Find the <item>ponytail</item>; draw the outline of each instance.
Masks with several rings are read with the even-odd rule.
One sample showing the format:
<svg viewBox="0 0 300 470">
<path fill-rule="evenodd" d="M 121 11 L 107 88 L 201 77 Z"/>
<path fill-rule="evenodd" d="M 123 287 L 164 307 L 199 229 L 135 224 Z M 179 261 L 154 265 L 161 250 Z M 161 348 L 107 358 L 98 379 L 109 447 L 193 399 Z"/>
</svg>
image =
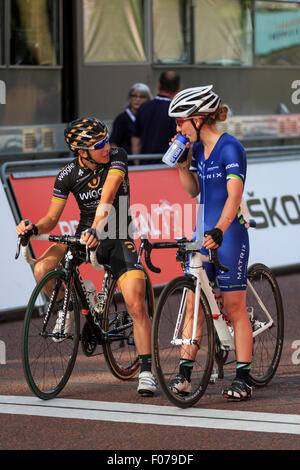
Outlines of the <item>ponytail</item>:
<svg viewBox="0 0 300 470">
<path fill-rule="evenodd" d="M 220 105 L 216 114 L 216 118 L 215 116 L 216 121 L 222 122 L 226 120 L 227 118 L 228 111 L 228 107 L 225 105 Z"/>
</svg>

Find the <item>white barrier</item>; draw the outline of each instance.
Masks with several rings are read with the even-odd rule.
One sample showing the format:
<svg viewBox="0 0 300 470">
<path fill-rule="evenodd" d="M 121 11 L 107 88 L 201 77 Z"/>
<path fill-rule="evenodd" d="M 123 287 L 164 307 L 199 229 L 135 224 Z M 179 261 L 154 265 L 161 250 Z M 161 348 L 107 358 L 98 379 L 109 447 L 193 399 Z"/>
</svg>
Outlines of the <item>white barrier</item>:
<svg viewBox="0 0 300 470">
<path fill-rule="evenodd" d="M 20 256 L 16 263 L 15 257 L 17 237 L 15 230 L 16 225 L 4 190 L 0 182 L 0 212 L 1 216 L 0 233 L 1 244 L 0 257 L 1 276 L 0 289 L 0 312 L 21 308 L 28 303 L 28 300 L 35 285 L 33 273 L 31 268 Z"/>
<path fill-rule="evenodd" d="M 261 163 L 253 161 L 248 162 L 248 167 L 244 197 L 251 217 L 257 221 L 257 229 L 249 229 L 250 243 L 250 263 L 257 262 L 262 262 L 272 268 L 276 268 L 300 264 L 300 186 L 299 182 L 300 174 L 300 160 L 273 160 Z"/>
<path fill-rule="evenodd" d="M 257 229 L 249 229 L 250 243 L 250 257 L 249 264 L 261 262 L 272 268 L 280 268 L 300 265 L 299 237 L 300 233 L 300 188 L 299 184 L 300 172 L 300 159 L 295 158 L 287 160 L 273 160 L 261 162 L 253 160 L 248 161 L 248 166 L 244 199 L 251 217 L 257 221 Z M 2 247 L 0 254 L 1 275 L 0 292 L 0 312 L 21 308 L 27 305 L 28 300 L 35 284 L 31 268 L 21 257 L 15 262 L 14 256 L 16 249 L 15 222 L 5 193 L 1 183 L 0 186 L 0 210 L 2 222 L 0 228 Z M 163 178 L 155 181 L 157 191 L 168 196 L 168 191 L 176 191 L 177 175 L 175 174 L 173 186 L 166 186 Z M 152 199 L 150 194 L 146 195 L 142 185 L 136 197 L 142 204 L 145 197 Z M 172 277 L 172 272 L 168 272 L 168 277 Z M 143 181 L 147 180 L 147 175 L 145 174 Z M 138 177 L 135 182 L 141 181 Z"/>
</svg>

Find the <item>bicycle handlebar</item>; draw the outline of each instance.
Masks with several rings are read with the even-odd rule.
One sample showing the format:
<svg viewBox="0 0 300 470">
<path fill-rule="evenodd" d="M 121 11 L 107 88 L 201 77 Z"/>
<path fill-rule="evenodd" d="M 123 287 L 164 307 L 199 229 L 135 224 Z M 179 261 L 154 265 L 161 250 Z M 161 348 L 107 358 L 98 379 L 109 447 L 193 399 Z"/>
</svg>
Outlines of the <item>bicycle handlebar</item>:
<svg viewBox="0 0 300 470">
<path fill-rule="evenodd" d="M 86 244 L 79 238 L 74 236 L 66 235 L 60 235 L 43 234 L 39 235 L 34 235 L 30 237 L 30 240 L 26 237 L 20 236 L 18 238 L 17 246 L 17 250 L 15 255 L 15 259 L 18 259 L 21 250 L 24 258 L 27 263 L 32 264 L 36 264 L 37 260 L 31 257 L 28 248 L 29 240 L 47 241 L 64 244 L 68 246 L 81 246 Z M 90 259 L 91 263 L 95 270 L 100 271 L 104 270 L 104 266 L 98 263 L 95 249 L 89 249 L 86 246 L 86 264 Z"/>
<path fill-rule="evenodd" d="M 144 249 L 145 253 L 145 261 L 147 266 L 152 272 L 157 273 L 161 273 L 161 268 L 154 266 L 151 260 L 151 255 L 152 249 L 157 249 L 176 248 L 178 249 L 183 248 L 187 252 L 192 252 L 199 251 L 203 245 L 202 241 L 198 240 L 195 241 L 181 240 L 174 242 L 157 242 L 151 243 L 148 239 L 146 235 L 142 235 L 141 238 L 140 255 Z M 229 271 L 228 267 L 221 264 L 218 257 L 218 249 L 213 249 L 209 251 L 208 249 L 210 262 L 212 262 L 221 270 L 225 272 Z"/>
<path fill-rule="evenodd" d="M 229 272 L 229 268 L 221 264 L 221 263 L 218 257 L 218 249 L 211 249 L 207 251 L 209 251 L 209 255 L 210 261 L 214 263 L 216 267 L 218 267 L 221 271 L 228 272 Z"/>
</svg>

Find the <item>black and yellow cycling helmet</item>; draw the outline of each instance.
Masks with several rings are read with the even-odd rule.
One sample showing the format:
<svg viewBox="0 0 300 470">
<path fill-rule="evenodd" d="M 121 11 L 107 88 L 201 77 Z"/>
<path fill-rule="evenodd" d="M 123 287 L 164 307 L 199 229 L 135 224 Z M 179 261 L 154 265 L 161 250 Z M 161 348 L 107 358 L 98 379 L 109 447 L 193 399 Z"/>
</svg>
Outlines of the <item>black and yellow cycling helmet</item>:
<svg viewBox="0 0 300 470">
<path fill-rule="evenodd" d="M 66 144 L 73 152 L 77 150 L 83 149 L 87 150 L 102 149 L 107 142 L 109 138 L 106 125 L 98 119 L 94 118 L 81 118 L 70 123 L 70 125 L 66 128 L 64 132 Z"/>
</svg>

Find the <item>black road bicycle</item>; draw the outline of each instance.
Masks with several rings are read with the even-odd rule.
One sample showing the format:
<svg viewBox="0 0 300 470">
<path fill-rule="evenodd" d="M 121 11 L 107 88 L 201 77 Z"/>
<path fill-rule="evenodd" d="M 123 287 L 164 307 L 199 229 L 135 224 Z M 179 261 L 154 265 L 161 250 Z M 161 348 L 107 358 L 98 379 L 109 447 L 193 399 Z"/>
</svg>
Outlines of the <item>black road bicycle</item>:
<svg viewBox="0 0 300 470">
<path fill-rule="evenodd" d="M 46 274 L 34 289 L 30 298 L 25 315 L 22 338 L 22 358 L 24 371 L 27 382 L 32 392 L 38 397 L 45 400 L 53 398 L 61 392 L 67 383 L 75 364 L 79 342 L 85 355 L 93 356 L 98 345 L 102 346 L 105 359 L 110 370 L 118 379 L 127 380 L 135 376 L 140 368 L 133 335 L 133 322 L 126 308 L 125 302 L 108 265 L 99 265 L 96 258 L 95 251 L 90 251 L 90 260 L 95 269 L 99 271 L 104 269 L 104 276 L 101 290 L 96 297 L 96 302 L 93 306 L 83 280 L 78 269 L 78 259 L 82 260 L 82 256 L 79 252 L 82 247 L 80 240 L 76 237 L 66 235 L 60 236 L 46 234 L 30 237 L 33 239 L 65 244 L 67 249 L 63 260 L 56 269 Z M 154 309 L 154 296 L 150 279 L 145 269 L 146 279 L 145 299 L 148 316 L 152 318 Z M 36 262 L 30 255 L 27 241 L 19 237 L 16 258 L 18 258 L 21 249 L 25 260 L 31 264 Z M 68 310 L 74 311 L 74 321 L 68 334 L 64 334 L 64 329 Z M 57 314 L 59 309 L 63 310 L 61 331 L 53 332 L 57 319 Z M 80 321 L 81 313 L 85 319 L 84 326 L 80 329 Z"/>
</svg>

